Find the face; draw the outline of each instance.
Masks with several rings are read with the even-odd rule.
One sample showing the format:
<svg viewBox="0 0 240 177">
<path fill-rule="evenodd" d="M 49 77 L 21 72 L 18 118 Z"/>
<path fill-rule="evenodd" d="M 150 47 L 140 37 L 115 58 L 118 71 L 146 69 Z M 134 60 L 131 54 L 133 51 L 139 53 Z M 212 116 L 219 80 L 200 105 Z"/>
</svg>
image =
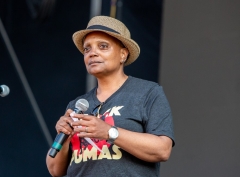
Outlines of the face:
<svg viewBox="0 0 240 177">
<path fill-rule="evenodd" d="M 121 42 L 116 39 L 113 37 L 105 33 L 101 32 L 92 32 L 87 35 L 85 39 L 83 44 L 84 50 L 84 60 L 86 67 L 87 71 L 91 74 L 97 77 L 109 75 L 114 74 L 121 72 L 123 72 L 123 64 L 120 62 L 126 60 L 128 54 L 128 50 L 122 46 Z"/>
</svg>

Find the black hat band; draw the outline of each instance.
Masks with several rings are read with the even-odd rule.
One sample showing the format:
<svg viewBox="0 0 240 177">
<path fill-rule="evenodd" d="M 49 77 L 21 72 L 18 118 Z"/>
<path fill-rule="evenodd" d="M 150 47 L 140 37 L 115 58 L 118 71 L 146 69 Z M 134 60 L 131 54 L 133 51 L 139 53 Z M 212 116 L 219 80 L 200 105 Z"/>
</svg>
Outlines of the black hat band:
<svg viewBox="0 0 240 177">
<path fill-rule="evenodd" d="M 107 31 L 112 32 L 119 34 L 120 34 L 120 33 L 110 28 L 100 25 L 92 25 L 94 26 L 90 26 L 86 29 L 98 29 Z"/>
</svg>

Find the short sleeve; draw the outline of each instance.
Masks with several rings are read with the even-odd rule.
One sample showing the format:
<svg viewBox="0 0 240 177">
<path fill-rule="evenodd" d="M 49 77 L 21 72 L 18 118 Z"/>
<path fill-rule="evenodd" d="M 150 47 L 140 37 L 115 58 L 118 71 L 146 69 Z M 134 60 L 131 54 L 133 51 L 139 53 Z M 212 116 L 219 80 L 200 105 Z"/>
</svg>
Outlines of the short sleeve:
<svg viewBox="0 0 240 177">
<path fill-rule="evenodd" d="M 162 135 L 171 138 L 173 142 L 173 146 L 175 143 L 174 137 L 173 122 L 172 115 L 170 106 L 168 101 L 163 90 L 162 86 L 156 85 L 150 90 L 146 96 L 146 98 L 143 105 L 144 125 L 145 131 L 148 133 L 160 136 Z"/>
</svg>

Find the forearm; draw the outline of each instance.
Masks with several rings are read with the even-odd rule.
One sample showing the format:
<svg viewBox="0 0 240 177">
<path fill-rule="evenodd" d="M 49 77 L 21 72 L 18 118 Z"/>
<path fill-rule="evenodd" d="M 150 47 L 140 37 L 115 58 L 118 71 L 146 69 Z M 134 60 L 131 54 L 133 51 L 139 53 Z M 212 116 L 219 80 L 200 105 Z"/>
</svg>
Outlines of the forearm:
<svg viewBox="0 0 240 177">
<path fill-rule="evenodd" d="M 54 159 L 47 154 L 46 161 L 47 167 L 49 171 L 49 172 L 53 177 L 64 176 L 66 174 L 67 168 L 69 164 L 69 147 L 70 139 L 69 137 L 63 145 L 62 148 L 57 154 Z"/>
<path fill-rule="evenodd" d="M 134 132 L 126 130 L 127 129 L 118 128 L 119 134 L 118 138 L 113 142 L 119 147 L 128 152 L 136 157 L 145 161 L 152 162 L 166 161 L 169 157 L 171 152 L 172 146 L 172 141 L 169 137 L 165 136 L 158 136 L 151 134 Z M 75 115 L 80 121 L 73 122 L 74 130 L 78 135 L 78 136 L 82 138 L 87 137 L 97 139 L 109 139 L 109 134 L 108 132 L 112 125 L 106 123 L 102 120 L 92 116 L 80 114 Z"/>
<path fill-rule="evenodd" d="M 165 136 L 158 136 L 150 134 L 145 133 L 141 133 L 133 132 L 123 129 L 119 128 L 119 137 L 115 140 L 114 144 L 115 144 L 124 150 L 135 156 L 140 159 L 150 162 L 166 161 L 169 157 L 171 152 L 172 146 L 172 140 L 169 138 Z"/>
</svg>

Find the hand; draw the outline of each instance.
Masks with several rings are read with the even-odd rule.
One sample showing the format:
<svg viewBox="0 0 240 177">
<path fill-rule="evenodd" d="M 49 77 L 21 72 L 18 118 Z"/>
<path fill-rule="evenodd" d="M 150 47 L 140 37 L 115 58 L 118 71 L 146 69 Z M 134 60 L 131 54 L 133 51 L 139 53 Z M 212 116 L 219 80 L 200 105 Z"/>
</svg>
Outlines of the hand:
<svg viewBox="0 0 240 177">
<path fill-rule="evenodd" d="M 68 109 L 65 114 L 64 116 L 60 117 L 60 118 L 56 124 L 56 126 L 55 127 L 58 133 L 62 132 L 63 133 L 69 135 L 73 134 L 74 132 L 71 126 L 69 125 L 71 125 L 73 121 L 71 117 L 70 118 L 70 114 L 74 111 L 70 109 Z"/>
<path fill-rule="evenodd" d="M 72 125 L 74 128 L 74 132 L 77 132 L 79 137 L 84 137 L 100 139 L 108 139 L 108 131 L 111 127 L 112 126 L 108 124 L 102 120 L 94 116 L 81 114 L 74 114 L 73 118 L 74 117 L 79 119 L 79 121 L 76 121 L 72 123 Z"/>
</svg>

